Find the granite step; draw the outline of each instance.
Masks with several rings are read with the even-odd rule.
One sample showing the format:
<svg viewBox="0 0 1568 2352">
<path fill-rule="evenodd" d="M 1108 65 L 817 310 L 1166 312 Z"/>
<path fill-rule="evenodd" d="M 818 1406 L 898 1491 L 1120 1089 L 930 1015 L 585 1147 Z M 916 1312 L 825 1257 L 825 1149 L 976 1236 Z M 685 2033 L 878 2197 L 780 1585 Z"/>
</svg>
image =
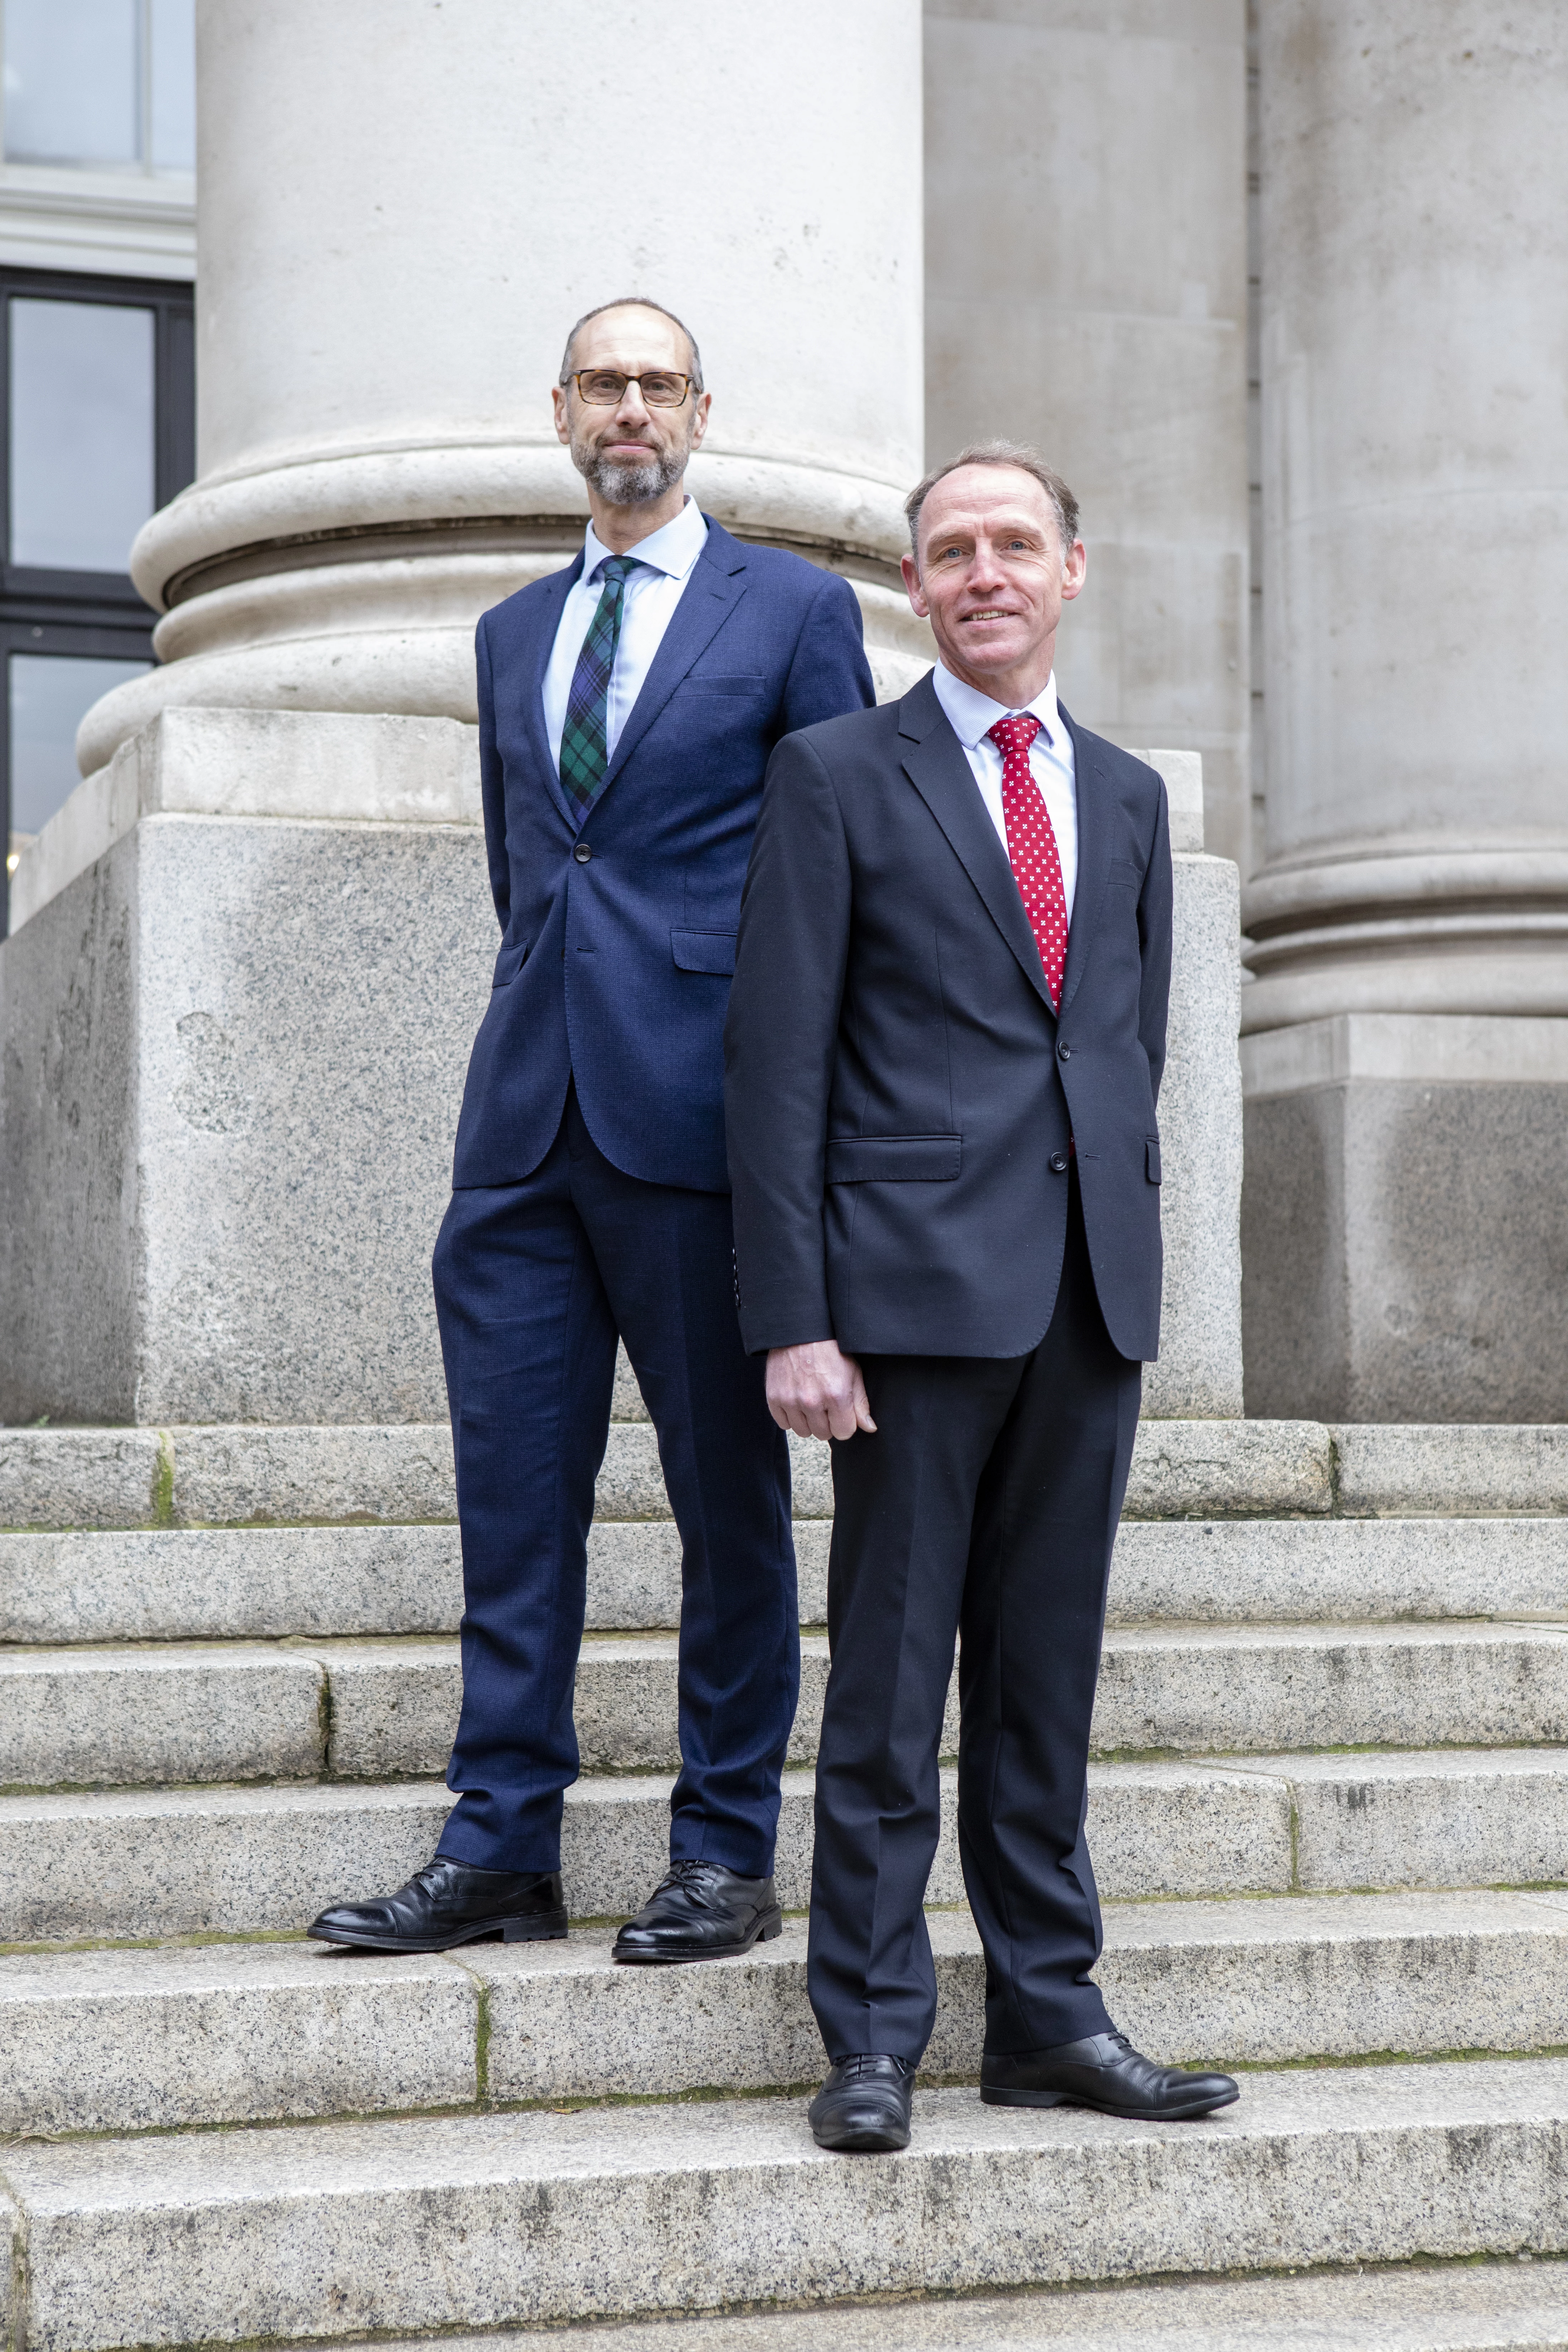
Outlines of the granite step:
<svg viewBox="0 0 1568 2352">
<path fill-rule="evenodd" d="M 0 1644 L 356 1636 L 455 1632 L 462 1606 L 458 1531 L 451 1526 L 357 1526 L 0 1533 Z M 1117 1535 L 1108 1613 L 1111 1623 L 1279 1623 L 1458 1619 L 1554 1621 L 1568 1612 L 1568 1516 L 1506 1518 L 1125 1520 Z M 601 1520 L 590 1530 L 587 1624 L 595 1631 L 668 1630 L 679 1624 L 680 1541 L 668 1519 Z M 795 1520 L 802 1622 L 824 1623 L 830 1519 Z"/>
<path fill-rule="evenodd" d="M 455 1639 L 411 1637 L 335 1643 L 105 1645 L 0 1651 L 0 1787 L 110 1786 L 333 1776 L 375 1779 L 445 1772 L 460 1703 L 460 1664 Z M 1568 1740 L 1568 1626 L 1462 1624 L 1110 1629 L 1095 1710 L 1096 1754 L 1235 1753 L 1354 1746 L 1515 1745 Z M 584 1770 L 678 1770 L 677 1639 L 673 1635 L 589 1636 L 577 1668 L 575 1715 Z M 815 1759 L 828 1662 L 826 1637 L 808 1633 L 802 1641 L 802 1685 L 789 1760 Z M 942 1752 L 957 1752 L 956 1690 L 951 1696 Z"/>
<path fill-rule="evenodd" d="M 1382 1751 L 1096 1764 L 1090 1769 L 1089 1828 L 1100 1892 L 1110 1898 L 1559 1884 L 1568 1878 L 1568 1748 Z M 450 1801 L 439 1782 L 251 1786 L 0 1797 L 0 1940 L 13 1943 L 299 1929 L 328 1901 L 393 1888 L 432 1853 Z M 666 1865 L 668 1777 L 626 1774 L 587 1777 L 567 1793 L 563 1864 L 569 1909 L 578 1918 L 623 1916 L 640 1905 Z M 809 1888 L 812 1773 L 799 1767 L 785 1772 L 776 1871 L 782 1903 L 804 1908 Z M 944 1769 L 944 1825 L 927 1895 L 937 1906 L 963 1899 L 952 1822 L 957 1779 Z"/>
<path fill-rule="evenodd" d="M 449 1521 L 456 1514 L 449 1432 L 445 1423 L 374 1425 L 214 1426 L 0 1429 L 0 1529 Z M 1201 1517 L 1291 1514 L 1389 1517 L 1539 1516 L 1568 1513 L 1568 1426 L 1321 1424 L 1307 1422 L 1143 1422 L 1139 1430 L 1126 1507 L 1130 1517 Z M 668 1509 L 650 1426 L 623 1359 L 600 1498 L 604 1516 L 661 1516 Z M 826 1448 L 794 1440 L 798 1517 L 826 1509 Z"/>
<path fill-rule="evenodd" d="M 161 1429 L 0 1429 L 0 1528 L 35 1529 L 450 1521 L 456 1509 L 450 1435 L 446 1423 L 363 1426 L 193 1425 Z M 1334 1505 L 1331 1433 L 1318 1423 L 1237 1422 L 1145 1422 L 1136 1442 L 1127 1507 L 1131 1517 L 1254 1516 L 1269 1512 L 1328 1513 Z M 605 1518 L 659 1517 L 668 1509 L 653 1431 L 619 1389 L 598 1490 L 598 1513 Z M 832 1510 L 827 1447 L 792 1438 L 795 1516 L 812 1518 Z M 1516 1468 L 1507 1486 L 1511 1495 L 1552 1491 L 1552 1464 L 1542 1461 L 1522 1482 Z M 1420 1462 L 1400 1458 L 1401 1491 L 1426 1493 Z M 1378 1457 L 1363 1454 L 1361 1487 L 1378 1492 Z M 1487 1474 L 1478 1460 L 1472 1485 Z"/>
<path fill-rule="evenodd" d="M 805 1923 L 790 1919 L 781 1938 L 717 1969 L 636 1970 L 613 1964 L 608 1927 L 574 1931 L 567 1943 L 508 1947 L 493 1942 L 425 1958 L 343 1954 L 293 1940 L 0 1957 L 0 2133 L 132 2130 L 572 2097 L 670 2096 L 702 2089 L 761 2091 L 810 2082 L 824 2062 L 805 1992 Z M 1256 2065 L 1317 2058 L 1558 2049 L 1568 2044 L 1568 1896 L 1465 1893 L 1107 1905 L 1100 1980 L 1112 2013 L 1147 2053 L 1167 2063 Z M 980 2067 L 984 1970 L 973 1922 L 963 1908 L 927 1915 L 941 1990 L 937 2024 L 925 2063 L 931 2076 L 973 2079 Z"/>
<path fill-rule="evenodd" d="M 593 2333 L 594 2352 L 1568 2352 L 1568 2262 L 1525 2254 L 1489 2260 L 1219 2280 L 1195 2279 L 1152 2284 L 1131 2282 L 992 2295 L 922 2297 L 848 2306 L 599 2325 Z M 555 2330 L 509 2330 L 443 2339 L 444 2352 L 561 2352 Z M 428 2339 L 382 2341 L 381 2352 L 427 2352 Z"/>
<path fill-rule="evenodd" d="M 917 2093 L 912 2147 L 889 2160 L 847 2160 L 814 2147 L 801 2100 L 739 2099 L 10 2145 L 4 2157 L 13 2333 L 34 2352 L 331 2337 L 707 2310 L 735 2303 L 805 2304 L 935 2290 L 949 2294 L 1163 2274 L 1281 2272 L 1299 2266 L 1561 2252 L 1568 2244 L 1568 2178 L 1560 2157 L 1568 2118 L 1568 2063 L 1540 2060 L 1257 2073 L 1235 2107 L 1195 2126 L 1141 2126 L 1071 2110 L 988 2109 L 971 2089 Z"/>
<path fill-rule="evenodd" d="M 300 1930 L 327 1902 L 393 1888 L 432 1853 L 451 1801 L 440 1782 L 287 1785 L 0 1797 L 0 1942 L 119 1939 L 192 1933 Z M 1093 1767 L 1090 1821 L 1101 1891 L 1129 1897 L 1288 1890 L 1291 1885 L 1289 1789 L 1283 1780 L 1223 1766 L 1116 1763 Z M 622 1917 L 641 1905 L 668 1864 L 669 1777 L 626 1774 L 585 1779 L 566 1793 L 563 1865 L 568 1905 L 576 1917 Z M 781 1902 L 803 1909 L 809 1892 L 813 1775 L 799 1768 L 785 1773 L 776 1870 Z M 952 1827 L 955 1780 L 944 1774 L 945 1822 L 928 1895 L 939 1906 L 963 1897 Z"/>
<path fill-rule="evenodd" d="M 1568 1740 L 1568 1626 L 1459 1623 L 1370 1626 L 1110 1627 L 1105 1641 L 1094 1723 L 1096 1754 L 1200 1754 L 1374 1745 L 1422 1748 L 1451 1744 L 1510 1746 Z M 455 1644 L 368 1643 L 315 1649 L 331 1692 L 331 1769 L 366 1778 L 445 1769 L 456 1723 L 461 1682 Z M 583 1649 L 576 1679 L 575 1717 L 584 1770 L 676 1770 L 679 1767 L 675 1636 L 591 1636 Z M 802 1639 L 801 1693 L 789 1752 L 794 1764 L 815 1759 L 828 1662 L 826 1637 L 807 1633 Z M 957 1753 L 957 1687 L 950 1692 L 942 1752 Z"/>
</svg>

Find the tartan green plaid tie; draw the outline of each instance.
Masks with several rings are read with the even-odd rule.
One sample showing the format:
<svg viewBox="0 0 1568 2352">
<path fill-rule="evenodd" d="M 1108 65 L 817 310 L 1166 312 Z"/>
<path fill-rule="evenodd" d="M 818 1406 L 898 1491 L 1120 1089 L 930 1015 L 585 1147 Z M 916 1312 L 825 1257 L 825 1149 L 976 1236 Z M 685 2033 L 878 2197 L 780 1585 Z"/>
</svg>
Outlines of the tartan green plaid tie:
<svg viewBox="0 0 1568 2352">
<path fill-rule="evenodd" d="M 639 561 L 628 556 L 613 556 L 601 561 L 596 574 L 605 583 L 601 598 L 584 637 L 572 681 L 561 746 L 560 769 L 562 782 L 581 823 L 599 793 L 608 764 L 607 736 L 608 692 L 622 622 L 626 581 Z"/>
</svg>

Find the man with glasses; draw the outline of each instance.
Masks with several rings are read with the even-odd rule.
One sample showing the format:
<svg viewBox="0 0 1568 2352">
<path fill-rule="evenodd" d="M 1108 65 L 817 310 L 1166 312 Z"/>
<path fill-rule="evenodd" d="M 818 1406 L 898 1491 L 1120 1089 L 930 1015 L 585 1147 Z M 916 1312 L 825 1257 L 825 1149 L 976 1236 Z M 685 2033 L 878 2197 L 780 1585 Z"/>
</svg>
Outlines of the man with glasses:
<svg viewBox="0 0 1568 2352">
<path fill-rule="evenodd" d="M 743 1351 L 737 1320 L 722 1101 L 722 1036 L 742 884 L 768 755 L 786 732 L 873 703 L 858 604 L 846 582 L 794 554 L 739 542 L 685 496 L 682 478 L 710 415 L 697 346 L 681 322 L 656 303 L 627 299 L 590 312 L 573 329 L 553 396 L 556 430 L 586 483 L 591 517 L 582 557 L 485 614 L 477 632 L 481 772 L 490 880 L 502 932 L 490 1000 L 472 1055 L 456 1148 L 453 1197 L 435 1251 L 435 1284 L 452 1413 L 465 1578 L 462 1713 L 447 1780 L 457 1795 L 434 1861 L 393 1895 L 322 1913 L 311 1935 L 374 1950 L 434 1951 L 496 1934 L 519 1941 L 567 1932 L 559 1863 L 563 1792 L 579 1770 L 572 1707 L 595 1477 L 606 1445 L 617 1333 L 622 1336 L 652 1417 L 683 1551 L 679 1694 L 681 1769 L 671 1797 L 670 1870 L 615 1946 L 626 1962 L 686 1961 L 740 1952 L 781 1927 L 772 1876 L 781 1773 L 798 1688 L 798 1626 L 786 1439 L 768 1413 L 761 1360 Z"/>
</svg>

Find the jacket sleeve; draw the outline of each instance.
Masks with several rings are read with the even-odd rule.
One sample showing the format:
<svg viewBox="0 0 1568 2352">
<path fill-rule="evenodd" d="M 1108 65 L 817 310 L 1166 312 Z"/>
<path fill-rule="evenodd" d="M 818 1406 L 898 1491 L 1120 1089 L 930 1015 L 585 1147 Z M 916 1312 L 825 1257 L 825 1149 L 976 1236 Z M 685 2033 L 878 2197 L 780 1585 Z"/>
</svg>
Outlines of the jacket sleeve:
<svg viewBox="0 0 1568 2352">
<path fill-rule="evenodd" d="M 497 744 L 492 682 L 485 615 L 480 617 L 476 633 L 477 699 L 479 707 L 480 781 L 489 881 L 500 927 L 504 935 L 510 918 L 510 866 L 507 853 L 503 769 Z"/>
<path fill-rule="evenodd" d="M 1157 1105 L 1165 1058 L 1173 948 L 1173 884 L 1166 790 L 1160 782 L 1155 833 L 1138 907 L 1142 970 L 1139 1025 L 1140 1040 L 1148 1057 L 1152 1098 Z"/>
<path fill-rule="evenodd" d="M 737 1295 L 743 1344 L 752 1352 L 834 1337 L 827 1294 L 823 1220 L 826 1124 L 848 948 L 851 900 L 849 856 L 839 803 L 822 759 L 808 740 L 796 734 L 780 742 L 770 761 L 740 915 L 735 971 L 725 1032 L 726 1130 L 732 1197 Z"/>
<path fill-rule="evenodd" d="M 837 574 L 824 572 L 802 625 L 785 682 L 779 731 L 781 735 L 875 704 L 875 688 L 864 648 L 860 607 L 850 584 Z"/>
</svg>

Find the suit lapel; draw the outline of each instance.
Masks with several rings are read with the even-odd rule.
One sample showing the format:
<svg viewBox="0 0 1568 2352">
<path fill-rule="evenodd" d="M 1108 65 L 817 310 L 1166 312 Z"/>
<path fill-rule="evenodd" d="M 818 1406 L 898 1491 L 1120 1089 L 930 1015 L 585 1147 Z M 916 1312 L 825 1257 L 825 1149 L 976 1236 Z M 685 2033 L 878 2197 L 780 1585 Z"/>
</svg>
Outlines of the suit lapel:
<svg viewBox="0 0 1568 2352">
<path fill-rule="evenodd" d="M 1113 832 L 1110 797 L 1094 739 L 1079 730 L 1058 701 L 1058 712 L 1073 744 L 1078 847 L 1077 877 L 1062 992 L 1062 1013 L 1066 1013 L 1077 991 L 1089 953 L 1108 878 Z"/>
<path fill-rule="evenodd" d="M 541 583 L 544 594 L 535 603 L 536 632 L 526 666 L 522 687 L 523 723 L 526 740 L 553 800 L 574 834 L 579 822 L 562 784 L 557 765 L 552 756 L 543 712 L 542 689 L 567 595 L 581 575 L 585 557 L 581 550 L 572 564 Z"/>
<path fill-rule="evenodd" d="M 645 733 L 744 593 L 745 553 L 730 534 L 709 519 L 709 536 L 686 583 L 621 735 L 590 814 L 595 814 Z"/>
<path fill-rule="evenodd" d="M 946 719 L 929 674 L 900 703 L 900 726 L 904 770 L 938 823 L 1023 971 L 1048 1009 L 1052 1009 L 1039 953 L 1010 865 L 963 750 Z"/>
</svg>

